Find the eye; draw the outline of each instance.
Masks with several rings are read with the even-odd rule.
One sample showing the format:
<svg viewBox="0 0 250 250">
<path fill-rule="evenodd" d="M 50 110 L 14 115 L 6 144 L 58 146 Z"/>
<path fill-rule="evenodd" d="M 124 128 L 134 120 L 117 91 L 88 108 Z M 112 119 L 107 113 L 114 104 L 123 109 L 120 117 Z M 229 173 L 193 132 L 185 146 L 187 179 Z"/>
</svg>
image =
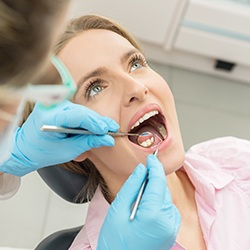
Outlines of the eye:
<svg viewBox="0 0 250 250">
<path fill-rule="evenodd" d="M 138 68 L 141 68 L 143 66 L 138 62 L 137 62 L 133 64 L 131 68 L 131 71 L 133 71 Z"/>
<path fill-rule="evenodd" d="M 139 68 L 146 67 L 147 65 L 146 59 L 145 59 L 142 55 L 136 54 L 134 55 L 133 55 L 130 61 L 131 68 L 131 72 L 132 72 L 137 69 Z"/>
<path fill-rule="evenodd" d="M 91 97 L 97 94 L 103 90 L 103 87 L 101 86 L 96 86 L 94 87 L 90 90 L 89 95 Z"/>
<path fill-rule="evenodd" d="M 99 80 L 95 80 L 89 83 L 86 87 L 85 94 L 84 93 L 85 97 L 85 98 L 89 99 L 88 100 L 94 97 L 104 90 L 107 86 L 104 82 L 98 79 Z"/>
</svg>

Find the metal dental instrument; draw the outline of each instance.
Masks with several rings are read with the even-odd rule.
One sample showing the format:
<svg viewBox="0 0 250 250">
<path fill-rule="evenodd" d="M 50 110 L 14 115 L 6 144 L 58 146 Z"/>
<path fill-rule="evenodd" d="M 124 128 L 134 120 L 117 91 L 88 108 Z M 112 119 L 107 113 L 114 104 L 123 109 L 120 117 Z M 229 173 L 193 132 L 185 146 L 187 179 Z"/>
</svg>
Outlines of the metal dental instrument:
<svg viewBox="0 0 250 250">
<path fill-rule="evenodd" d="M 148 179 L 148 172 L 147 174 L 144 181 L 143 182 L 140 189 L 135 202 L 134 203 L 130 217 L 129 218 L 131 222 L 134 218 L 140 202 L 142 197 L 142 195 L 145 189 Z M 157 156 L 158 150 L 158 148 L 154 151 L 153 155 Z"/>
<path fill-rule="evenodd" d="M 72 134 L 82 134 L 89 135 L 93 134 L 93 133 L 87 130 L 83 129 L 68 128 L 56 126 L 50 125 L 43 125 L 40 129 L 42 130 L 40 131 L 49 132 L 65 133 Z M 122 136 L 139 136 L 139 134 L 132 133 L 120 132 L 109 132 L 106 134 L 113 136 L 113 137 Z"/>
</svg>

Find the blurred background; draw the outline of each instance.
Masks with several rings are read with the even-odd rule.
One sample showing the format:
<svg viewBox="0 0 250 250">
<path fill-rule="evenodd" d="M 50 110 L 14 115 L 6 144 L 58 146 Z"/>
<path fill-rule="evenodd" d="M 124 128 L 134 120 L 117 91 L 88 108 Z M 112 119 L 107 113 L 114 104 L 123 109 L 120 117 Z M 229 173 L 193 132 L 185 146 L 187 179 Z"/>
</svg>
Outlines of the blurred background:
<svg viewBox="0 0 250 250">
<path fill-rule="evenodd" d="M 250 0 L 158 0 L 150 1 L 82 0 L 72 0 L 72 4 L 68 15 L 68 19 L 85 14 L 94 13 L 103 15 L 113 18 L 124 26 L 139 40 L 151 66 L 164 77 L 170 86 L 175 97 L 177 110 L 186 151 L 192 145 L 205 140 L 223 136 L 234 136 L 250 140 L 250 28 Z M 0 227 L 0 249 L 14 248 L 33 249 L 46 236 L 56 231 L 77 226 L 84 224 L 88 204 L 73 205 L 59 197 L 51 191 L 35 172 L 22 178 L 22 185 L 17 194 L 9 200 L 1 202 L 0 211 L 1 222 Z"/>
</svg>

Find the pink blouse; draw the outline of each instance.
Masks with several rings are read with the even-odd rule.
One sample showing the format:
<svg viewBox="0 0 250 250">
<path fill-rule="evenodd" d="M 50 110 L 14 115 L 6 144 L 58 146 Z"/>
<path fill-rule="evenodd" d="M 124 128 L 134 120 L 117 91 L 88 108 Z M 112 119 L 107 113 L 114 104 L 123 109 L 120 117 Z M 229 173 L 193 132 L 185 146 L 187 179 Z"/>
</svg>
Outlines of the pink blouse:
<svg viewBox="0 0 250 250">
<path fill-rule="evenodd" d="M 195 145 L 187 152 L 185 162 L 182 169 L 187 173 L 195 188 L 195 196 L 200 223 L 206 246 L 208 250 L 220 250 L 224 249 L 231 250 L 250 250 L 250 145 L 250 141 L 245 140 L 232 137 L 225 137 L 212 140 Z M 102 224 L 108 211 L 109 205 L 98 188 L 89 206 L 86 222 L 84 226 L 75 239 L 71 246 L 70 250 L 89 249 L 96 249 L 98 237 Z M 177 241 L 171 250 L 186 250 Z"/>
</svg>

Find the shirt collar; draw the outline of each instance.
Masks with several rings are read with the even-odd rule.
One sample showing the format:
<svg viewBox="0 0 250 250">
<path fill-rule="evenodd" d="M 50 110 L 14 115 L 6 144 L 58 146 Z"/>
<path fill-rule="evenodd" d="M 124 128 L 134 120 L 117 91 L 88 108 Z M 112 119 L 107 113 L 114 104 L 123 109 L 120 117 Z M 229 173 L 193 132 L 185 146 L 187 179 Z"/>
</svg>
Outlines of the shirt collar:
<svg viewBox="0 0 250 250">
<path fill-rule="evenodd" d="M 223 188 L 231 182 L 234 178 L 234 176 L 224 172 L 223 169 L 214 162 L 206 158 L 199 155 L 190 154 L 187 154 L 186 157 L 183 168 L 188 175 L 198 193 L 205 194 L 204 192 L 209 191 L 213 193 L 216 188 L 218 190 Z"/>
<path fill-rule="evenodd" d="M 191 181 L 195 188 L 195 195 L 200 222 L 202 229 L 205 241 L 209 240 L 210 230 L 212 225 L 216 217 L 215 197 L 216 191 L 222 189 L 230 183 L 235 177 L 227 173 L 223 172 L 223 169 L 214 162 L 204 157 L 198 155 L 190 154 L 191 155 L 186 155 L 186 159 L 183 166 L 182 170 L 186 172 Z"/>
<path fill-rule="evenodd" d="M 85 225 L 86 229 L 86 231 L 91 247 L 91 249 L 97 249 L 97 243 L 100 231 L 105 218 L 107 213 L 110 206 L 110 205 L 106 200 L 102 194 L 100 186 L 99 185 L 93 197 L 89 206 L 88 212 Z M 101 209 L 98 208 L 102 207 L 101 208 Z"/>
</svg>

